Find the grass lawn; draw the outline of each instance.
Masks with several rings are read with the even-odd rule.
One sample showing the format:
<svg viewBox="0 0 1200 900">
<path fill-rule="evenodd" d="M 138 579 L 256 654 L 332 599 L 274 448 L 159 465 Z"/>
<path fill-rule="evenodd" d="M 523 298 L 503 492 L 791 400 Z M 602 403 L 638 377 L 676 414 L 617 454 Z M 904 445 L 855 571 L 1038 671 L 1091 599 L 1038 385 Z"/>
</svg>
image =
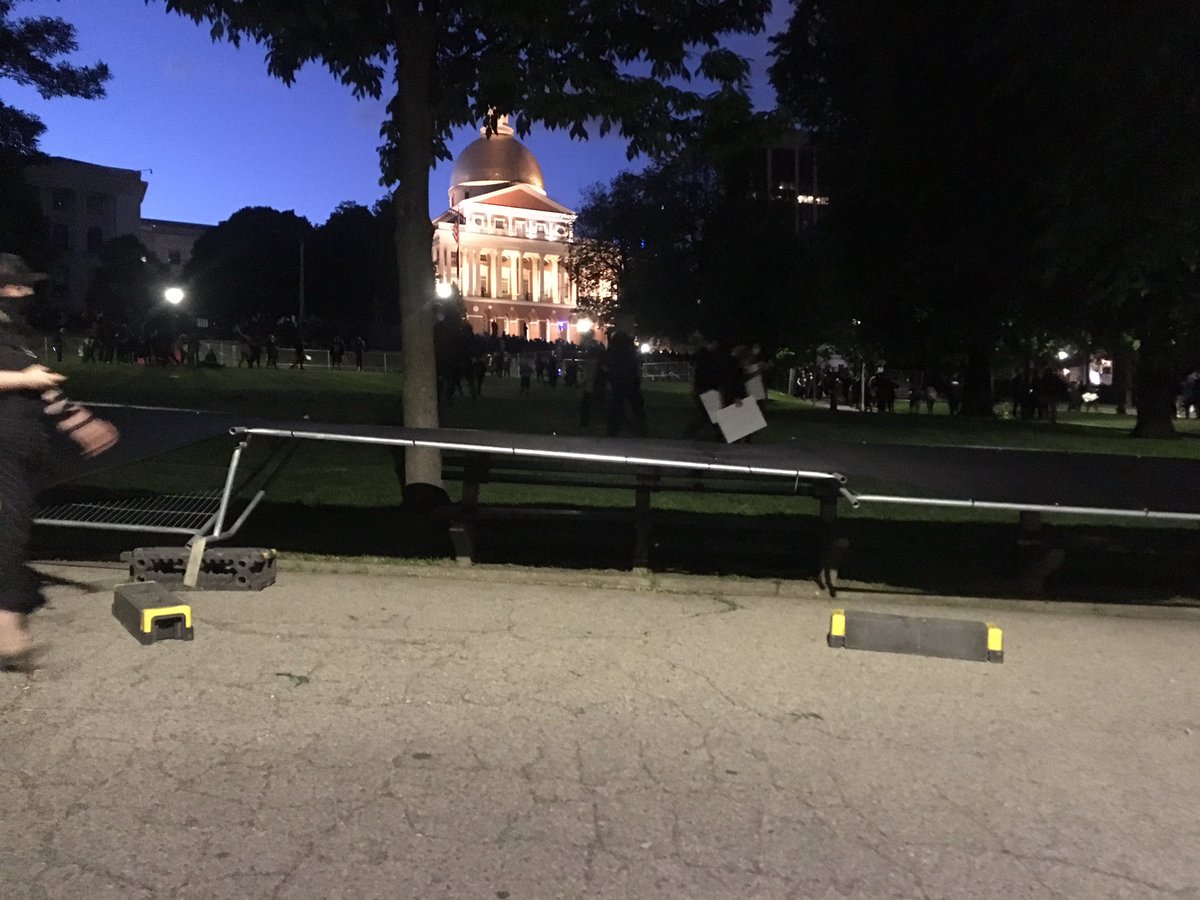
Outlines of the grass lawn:
<svg viewBox="0 0 1200 900">
<path fill-rule="evenodd" d="M 196 369 L 84 364 L 72 358 L 60 366 L 69 375 L 69 393 L 81 400 L 241 412 L 266 418 L 299 419 L 308 416 L 313 422 L 402 424 L 401 375 L 310 368 L 305 370 Z M 1200 420 L 1177 420 L 1178 440 L 1146 440 L 1129 438 L 1134 416 L 1118 416 L 1111 412 L 1063 413 L 1057 423 L 949 417 L 941 404 L 934 413 L 863 414 L 847 408 L 834 413 L 805 401 L 773 393 L 767 412 L 769 428 L 755 439 L 760 442 L 787 442 L 794 438 L 855 442 L 1002 447 L 1101 453 L 1200 458 Z M 534 383 L 530 396 L 519 396 L 516 378 L 487 378 L 478 404 L 462 396 L 442 413 L 443 426 L 532 433 L 601 434 L 602 422 L 594 419 L 590 431 L 578 427 L 578 393 L 561 385 L 554 389 Z M 651 437 L 672 438 L 682 436 L 693 411 L 687 385 L 655 382 L 644 386 Z"/>
<path fill-rule="evenodd" d="M 226 411 L 284 420 L 307 418 L 312 422 L 402 424 L 401 375 L 311 368 L 301 371 L 86 365 L 75 360 L 65 363 L 70 393 L 81 400 Z M 1200 424 L 1195 419 L 1177 422 L 1182 437 L 1174 440 L 1138 440 L 1127 436 L 1133 418 L 1110 413 L 1065 414 L 1058 424 L 949 417 L 943 407 L 934 413 L 863 414 L 848 408 L 832 413 L 809 402 L 774 394 L 767 408 L 768 428 L 755 438 L 761 443 L 803 441 L 983 446 L 1200 458 Z M 271 484 L 271 501 L 311 506 L 390 507 L 400 503 L 402 456 L 390 448 L 301 441 Z M 460 396 L 441 413 L 445 427 L 603 437 L 603 411 L 598 409 L 588 430 L 578 426 L 579 391 L 534 383 L 530 395 L 519 395 L 517 378 L 487 378 L 479 402 Z M 224 436 L 132 465 L 100 472 L 76 483 L 90 488 L 166 492 L 221 486 L 233 442 Z M 667 493 L 656 499 L 656 506 L 670 509 L 750 515 L 794 512 L 806 502 L 798 499 Z M 694 412 L 687 385 L 658 382 L 644 386 L 651 437 L 672 438 L 682 436 Z M 628 498 L 610 491 L 496 485 L 486 488 L 488 503 L 569 503 L 575 505 L 626 505 Z M 923 521 L 1006 521 L 1008 514 L 965 510 L 872 506 L 849 515 Z M 242 466 L 247 473 L 264 464 L 279 445 L 261 439 L 253 442 Z M 857 490 L 885 490 L 887 485 L 856 483 Z"/>
</svg>

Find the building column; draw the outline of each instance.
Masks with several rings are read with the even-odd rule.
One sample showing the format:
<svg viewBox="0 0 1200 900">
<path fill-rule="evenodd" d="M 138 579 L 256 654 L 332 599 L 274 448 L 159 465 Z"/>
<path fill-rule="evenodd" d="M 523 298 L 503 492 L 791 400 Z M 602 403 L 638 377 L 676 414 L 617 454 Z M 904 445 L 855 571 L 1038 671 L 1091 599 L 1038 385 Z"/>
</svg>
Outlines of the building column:
<svg viewBox="0 0 1200 900">
<path fill-rule="evenodd" d="M 531 266 L 533 277 L 533 284 L 532 289 L 534 297 L 540 302 L 544 299 L 543 294 L 543 273 L 544 259 L 541 254 L 534 254 L 532 258 L 533 262 Z"/>
</svg>

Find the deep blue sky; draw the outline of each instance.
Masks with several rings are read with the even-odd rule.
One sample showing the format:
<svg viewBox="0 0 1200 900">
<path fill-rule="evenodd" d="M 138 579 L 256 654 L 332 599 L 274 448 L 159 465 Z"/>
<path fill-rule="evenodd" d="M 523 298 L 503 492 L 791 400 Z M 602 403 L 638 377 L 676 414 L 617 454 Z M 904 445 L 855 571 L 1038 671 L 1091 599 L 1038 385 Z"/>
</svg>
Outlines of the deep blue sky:
<svg viewBox="0 0 1200 900">
<path fill-rule="evenodd" d="M 105 60 L 112 72 L 105 99 L 88 101 L 66 98 L 44 101 L 33 91 L 0 80 L 0 94 L 8 104 L 37 114 L 48 127 L 40 146 L 48 154 L 143 171 L 149 186 L 142 208 L 143 217 L 216 224 L 242 207 L 258 205 L 294 211 L 319 225 L 339 203 L 348 200 L 370 205 L 385 193 L 379 184 L 378 131 L 385 114 L 383 102 L 357 101 L 323 69 L 310 65 L 291 88 L 266 75 L 262 49 L 252 45 L 239 48 L 211 42 L 207 28 L 166 12 L 163 3 L 138 0 L 27 0 L 16 4 L 15 16 L 54 15 L 75 24 L 80 49 L 72 61 L 82 64 Z M 540 161 L 551 197 L 577 208 L 582 190 L 641 162 L 628 163 L 620 138 L 572 141 L 563 133 L 535 129 L 524 141 Z M 774 101 L 765 74 L 767 39 L 761 34 L 729 45 L 754 60 L 754 101 L 765 108 Z M 441 162 L 431 174 L 430 203 L 433 215 L 445 208 L 451 162 Z M 450 147 L 455 154 L 477 136 L 477 129 L 462 129 Z M 781 27 L 789 6 L 777 0 L 771 31 Z"/>
</svg>

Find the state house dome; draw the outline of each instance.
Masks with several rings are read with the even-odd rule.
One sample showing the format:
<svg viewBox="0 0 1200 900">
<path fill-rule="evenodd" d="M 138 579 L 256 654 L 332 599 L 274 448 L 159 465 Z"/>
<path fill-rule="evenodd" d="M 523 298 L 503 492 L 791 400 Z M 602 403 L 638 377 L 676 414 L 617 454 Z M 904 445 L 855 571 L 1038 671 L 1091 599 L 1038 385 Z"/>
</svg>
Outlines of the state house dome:
<svg viewBox="0 0 1200 900">
<path fill-rule="evenodd" d="M 505 117 L 501 117 L 496 133 L 488 137 L 485 129 L 481 129 L 481 136 L 466 147 L 456 160 L 450 175 L 450 192 L 451 205 L 461 202 L 468 191 L 472 194 L 481 193 L 475 188 L 517 183 L 532 186 L 541 193 L 545 193 L 543 172 L 534 155 L 516 139 Z"/>
</svg>

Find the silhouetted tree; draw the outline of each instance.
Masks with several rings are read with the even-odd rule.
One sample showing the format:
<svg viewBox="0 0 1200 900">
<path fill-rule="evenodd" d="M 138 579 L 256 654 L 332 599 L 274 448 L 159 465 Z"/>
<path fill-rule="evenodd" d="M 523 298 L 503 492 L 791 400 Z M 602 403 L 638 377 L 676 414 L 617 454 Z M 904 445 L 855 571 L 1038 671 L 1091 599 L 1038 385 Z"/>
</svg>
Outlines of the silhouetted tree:
<svg viewBox="0 0 1200 900">
<path fill-rule="evenodd" d="M 124 235 L 106 241 L 100 248 L 98 265 L 91 271 L 86 305 L 92 313 L 98 313 L 115 322 L 139 323 L 152 311 L 163 304 L 163 291 L 168 284 L 170 269 L 134 235 Z"/>
<path fill-rule="evenodd" d="M 615 324 L 619 303 L 618 291 L 622 280 L 625 264 L 624 252 L 618 242 L 587 237 L 575 237 L 570 244 L 564 266 L 577 287 L 579 308 L 581 313 L 589 317 L 602 328 L 608 329 Z"/>
<path fill-rule="evenodd" d="M 0 77 L 35 89 L 46 99 L 67 96 L 93 99 L 104 96 L 104 83 L 109 77 L 109 70 L 103 62 L 88 66 L 77 66 L 58 59 L 78 50 L 74 26 L 60 18 L 47 16 L 11 18 L 19 0 L 0 0 Z M 46 127 L 36 116 L 0 102 L 0 148 L 26 156 L 36 152 L 38 139 Z"/>
<path fill-rule="evenodd" d="M 50 260 L 47 225 L 35 192 L 24 179 L 26 158 L 11 150 L 0 149 L 0 195 L 4 209 L 0 216 L 0 247 L 3 251 L 16 253 L 24 257 L 34 269 L 44 271 Z"/>
<path fill-rule="evenodd" d="M 713 167 L 679 159 L 652 165 L 642 172 L 622 172 L 606 187 L 594 186 L 587 191 L 574 228 L 580 238 L 601 242 L 615 261 L 616 289 L 622 311 L 636 317 L 640 332 L 668 336 L 680 336 L 694 329 L 698 323 L 700 251 L 704 226 L 718 197 L 719 184 Z"/>
<path fill-rule="evenodd" d="M 241 322 L 262 316 L 276 318 L 299 315 L 301 243 L 311 238 L 312 228 L 308 220 L 290 211 L 282 212 L 266 207 L 248 207 L 234 213 L 229 219 L 205 231 L 195 242 L 183 274 L 190 285 L 196 310 L 226 331 Z"/>
<path fill-rule="evenodd" d="M 826 285 L 842 294 L 866 344 L 908 354 L 922 349 L 928 357 L 963 366 L 965 413 L 992 414 L 991 360 L 1005 325 L 1023 319 L 1031 302 L 1029 261 L 1033 248 L 1037 192 L 1029 180 L 1030 144 L 1028 108 L 998 92 L 1018 58 L 1003 32 L 1006 3 L 988 1 L 970 4 L 909 4 L 872 0 L 801 0 L 785 32 L 774 39 L 776 60 L 770 72 L 783 106 L 816 135 L 824 150 L 824 184 L 831 202 L 819 225 L 829 233 Z"/>
<path fill-rule="evenodd" d="M 373 334 L 373 343 L 385 340 L 387 320 L 379 321 L 380 308 L 385 305 L 394 307 L 397 285 L 392 222 L 377 205 L 378 212 L 358 204 L 348 202 L 339 204 L 325 223 L 315 229 L 306 245 L 306 309 L 308 314 L 325 320 L 342 333 Z"/>
<path fill-rule="evenodd" d="M 1192 160 L 1200 131 L 1200 6 L 1173 1 L 1150 8 L 1116 1 L 1081 5 L 1058 0 L 1036 3 L 906 4 L 877 0 L 799 0 L 786 32 L 775 39 L 773 78 L 784 106 L 824 141 L 825 176 L 832 202 L 821 224 L 829 239 L 827 282 L 847 298 L 866 335 L 879 344 L 964 364 L 964 411 L 991 414 L 990 360 L 998 344 L 1025 346 L 1048 334 L 1093 332 L 1119 353 L 1126 332 L 1139 343 L 1137 435 L 1171 433 L 1171 400 L 1181 348 L 1195 337 L 1187 328 L 1197 317 L 1196 272 L 1200 247 L 1200 171 Z"/>
</svg>

